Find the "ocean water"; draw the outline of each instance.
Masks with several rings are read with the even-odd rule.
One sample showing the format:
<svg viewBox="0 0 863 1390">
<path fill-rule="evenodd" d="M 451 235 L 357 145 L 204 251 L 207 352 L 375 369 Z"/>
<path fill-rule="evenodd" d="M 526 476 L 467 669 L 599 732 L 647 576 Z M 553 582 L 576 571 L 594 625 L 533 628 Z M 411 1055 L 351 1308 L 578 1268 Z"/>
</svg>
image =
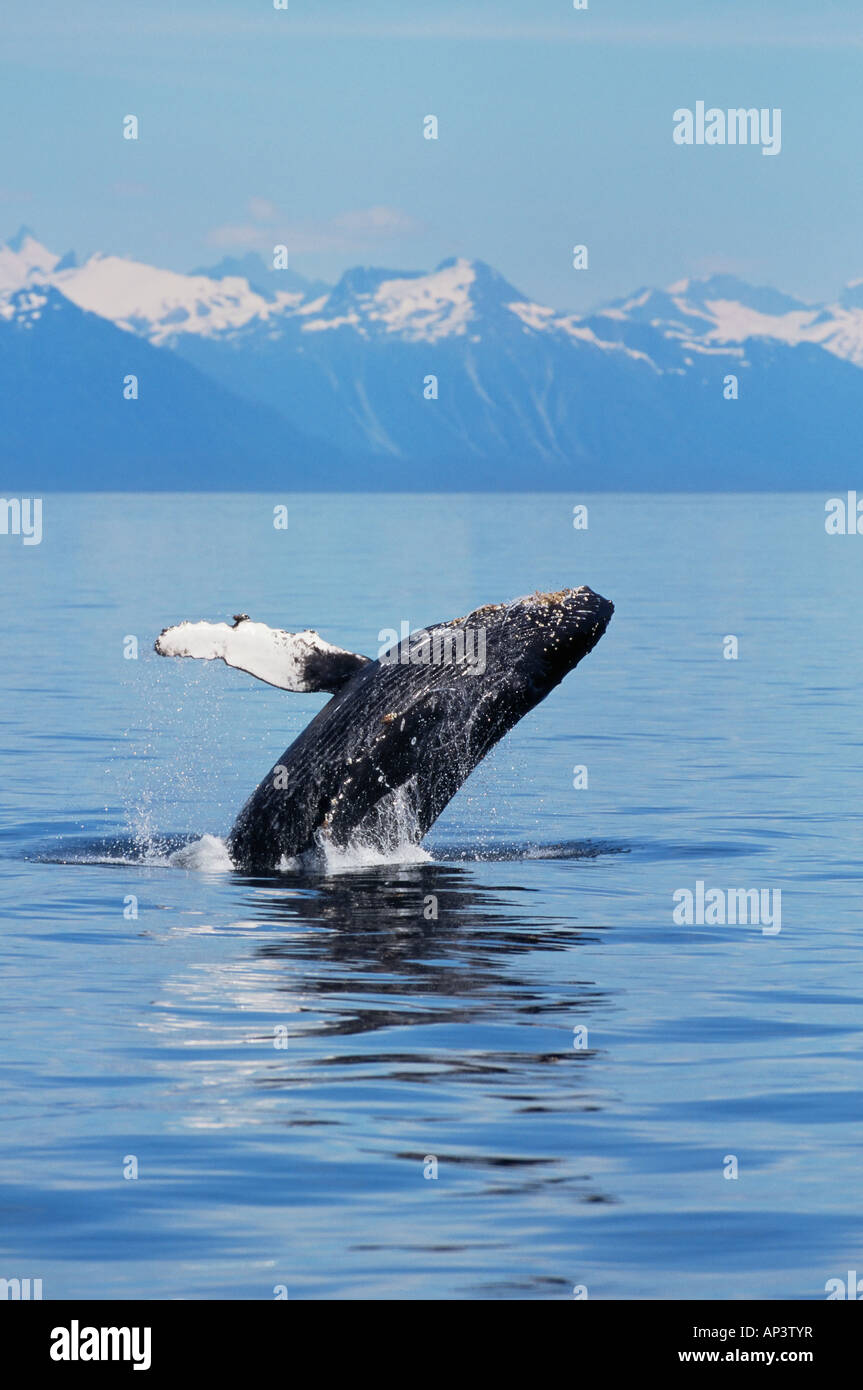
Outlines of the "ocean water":
<svg viewBox="0 0 863 1390">
<path fill-rule="evenodd" d="M 861 733 L 863 538 L 826 536 L 823 496 L 250 496 L 48 496 L 40 546 L 0 536 L 5 613 L 0 633 L 0 847 L 0 1277 L 42 1278 L 44 1297 L 191 1298 L 542 1298 L 824 1298 L 826 1281 L 863 1267 L 860 1171 L 863 1131 L 863 741 Z M 614 599 L 617 613 L 599 647 L 475 772 L 428 837 L 418 863 L 348 861 L 265 878 L 232 871 L 221 841 L 245 797 L 326 698 L 275 691 L 217 663 L 160 660 L 151 649 L 161 627 L 184 618 L 223 619 L 240 610 L 280 627 L 315 627 L 338 644 L 375 655 L 379 629 L 443 619 L 532 590 L 582 583 Z M 772 927 L 674 921 L 675 892 L 762 889 L 782 916 Z M 588 504 L 588 530 L 572 529 L 572 505 Z M 272 526 L 277 503 L 289 505 L 288 530 Z"/>
</svg>

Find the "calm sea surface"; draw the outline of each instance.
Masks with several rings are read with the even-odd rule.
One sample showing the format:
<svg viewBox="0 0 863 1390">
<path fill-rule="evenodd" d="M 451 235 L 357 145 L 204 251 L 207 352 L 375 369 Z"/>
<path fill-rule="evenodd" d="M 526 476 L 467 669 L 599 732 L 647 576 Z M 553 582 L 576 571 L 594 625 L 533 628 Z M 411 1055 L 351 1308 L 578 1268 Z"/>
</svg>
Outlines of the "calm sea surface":
<svg viewBox="0 0 863 1390">
<path fill-rule="evenodd" d="M 0 720 L 4 772 L 0 797 L 0 1277 L 43 1278 L 44 1297 L 249 1298 L 298 1297 L 569 1298 L 583 1285 L 591 1298 L 825 1298 L 825 1281 L 862 1268 L 861 1149 L 863 1138 L 863 619 L 863 537 L 827 537 L 823 497 L 404 496 L 48 496 L 41 546 L 1 535 Z M 168 859 L 178 838 L 222 837 L 247 794 L 325 699 L 275 691 L 219 664 L 159 660 L 151 643 L 168 622 L 245 613 L 279 627 L 315 627 L 339 645 L 376 655 L 379 629 L 450 618 L 488 601 L 585 582 L 614 600 L 617 612 L 599 647 L 480 767 L 427 838 L 428 861 L 259 878 L 224 871 L 217 840 L 205 842 L 194 870 Z M 781 891 L 781 927 L 675 924 L 673 894 L 700 881 L 709 888 Z M 572 529 L 575 502 L 589 504 L 589 530 Z M 273 505 L 289 504 L 289 529 L 273 528 Z M 723 657 L 727 636 L 739 639 L 738 660 Z M 574 767 L 587 767 L 588 788 L 574 789 Z"/>
</svg>

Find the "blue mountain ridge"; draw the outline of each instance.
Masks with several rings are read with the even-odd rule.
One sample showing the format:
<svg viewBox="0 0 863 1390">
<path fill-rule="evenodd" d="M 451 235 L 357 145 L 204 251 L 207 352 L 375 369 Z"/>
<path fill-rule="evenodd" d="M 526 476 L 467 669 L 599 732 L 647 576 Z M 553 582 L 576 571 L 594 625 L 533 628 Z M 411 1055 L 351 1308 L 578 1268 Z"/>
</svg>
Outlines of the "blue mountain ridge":
<svg viewBox="0 0 863 1390">
<path fill-rule="evenodd" d="M 304 302 L 219 333 L 172 332 L 160 347 L 148 342 L 143 318 L 132 333 L 104 317 L 81 309 L 52 284 L 31 284 L 0 301 L 0 421 L 3 443 L 2 491 L 29 494 L 41 489 L 218 490 L 777 490 L 854 487 L 858 453 L 854 428 L 863 390 L 862 368 L 814 343 L 750 336 L 742 343 L 700 343 L 702 305 L 725 299 L 767 316 L 814 309 L 789 296 L 721 275 L 687 284 L 685 301 L 672 291 L 645 290 L 572 322 L 537 307 L 484 262 L 471 262 L 468 297 L 453 294 L 452 321 L 443 322 L 423 274 L 354 267 L 329 292 L 309 282 L 286 286 Z M 201 273 L 213 278 L 255 268 L 244 258 Z M 730 372 L 739 379 L 739 399 L 725 400 L 722 385 Z M 124 400 L 123 380 L 130 373 L 139 379 L 139 399 Z M 467 263 L 446 260 L 434 272 L 447 274 Z M 437 380 L 437 398 L 429 398 L 425 383 Z M 378 292 L 397 281 L 394 300 Z"/>
</svg>

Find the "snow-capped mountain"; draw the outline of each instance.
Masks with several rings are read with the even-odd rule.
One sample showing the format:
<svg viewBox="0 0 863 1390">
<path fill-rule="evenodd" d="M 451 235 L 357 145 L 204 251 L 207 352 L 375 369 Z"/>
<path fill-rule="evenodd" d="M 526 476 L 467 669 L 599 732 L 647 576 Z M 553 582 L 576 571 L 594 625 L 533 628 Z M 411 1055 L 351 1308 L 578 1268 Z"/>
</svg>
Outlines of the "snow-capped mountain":
<svg viewBox="0 0 863 1390">
<path fill-rule="evenodd" d="M 237 276 L 217 279 L 162 270 L 114 256 L 94 256 L 82 266 L 52 273 L 51 282 L 75 304 L 149 340 L 157 346 L 188 333 L 204 337 L 217 337 L 253 321 L 266 322 L 269 318 L 299 307 L 303 300 L 302 292 L 283 291 L 270 300 L 251 288 L 246 280 Z"/>
<path fill-rule="evenodd" d="M 74 256 L 63 258 L 48 250 L 36 240 L 29 228 L 22 226 L 14 237 L 0 247 L 0 292 L 19 290 L 32 280 L 50 276 L 64 260 L 69 264 L 74 263 Z"/>
<path fill-rule="evenodd" d="M 322 469 L 341 485 L 349 485 L 354 468 L 321 440 L 308 441 L 278 412 L 247 402 L 200 373 L 177 354 L 160 349 L 102 317 L 82 310 L 44 279 L 0 294 L 0 429 L 3 488 L 26 495 L 52 489 L 145 490 L 149 489 L 270 488 L 286 475 Z M 128 395 L 132 379 L 138 395 Z"/>
<path fill-rule="evenodd" d="M 160 389 L 182 415 L 188 439 L 210 437 L 183 396 L 194 380 L 211 392 L 210 416 L 221 418 L 242 459 L 235 482 L 249 467 L 289 486 L 422 487 L 801 487 L 840 482 L 856 462 L 850 428 L 863 385 L 863 281 L 852 283 L 832 305 L 815 305 L 723 275 L 640 291 L 581 316 L 533 302 L 482 261 L 448 259 L 429 273 L 355 268 L 331 288 L 268 268 L 255 256 L 227 259 L 210 269 L 182 275 L 111 255 L 94 255 L 79 266 L 71 255 L 58 257 L 24 229 L 0 250 L 0 328 L 45 338 L 45 319 L 62 314 L 67 351 L 86 363 L 100 323 L 111 338 L 117 371 L 127 370 L 131 339 L 148 349 L 149 399 L 157 360 Z M 0 384 L 9 409 L 20 412 L 4 352 L 0 352 Z M 738 378 L 738 397 L 729 401 L 723 389 L 729 373 Z M 328 465 L 293 467 L 316 452 Z"/>
<path fill-rule="evenodd" d="M 701 281 L 683 280 L 663 292 L 646 290 L 599 310 L 593 317 L 601 332 L 614 332 L 610 324 L 649 324 L 677 343 L 687 354 L 726 351 L 731 346 L 743 348 L 752 340 L 771 341 L 791 346 L 807 343 L 823 347 L 839 357 L 863 366 L 863 281 L 848 286 L 837 301 L 827 306 L 812 306 L 769 288 L 754 288 L 733 277 L 717 275 Z"/>
<path fill-rule="evenodd" d="M 246 277 L 238 276 L 175 273 L 113 255 L 95 254 L 79 266 L 71 254 L 61 259 L 37 242 L 28 228 L 22 228 L 14 239 L 0 249 L 0 293 L 33 284 L 49 284 L 82 309 L 91 312 L 158 345 L 187 333 L 210 337 L 228 332 L 254 320 L 265 322 L 269 317 L 299 308 L 307 296 L 303 288 L 282 289 L 269 294 L 252 289 Z"/>
</svg>

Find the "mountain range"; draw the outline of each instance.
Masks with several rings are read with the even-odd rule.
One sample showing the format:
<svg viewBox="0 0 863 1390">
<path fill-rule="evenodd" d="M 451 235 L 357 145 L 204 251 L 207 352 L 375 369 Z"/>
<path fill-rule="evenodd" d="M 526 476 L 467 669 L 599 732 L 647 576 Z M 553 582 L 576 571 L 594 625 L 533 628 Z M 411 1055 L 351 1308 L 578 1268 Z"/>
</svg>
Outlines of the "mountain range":
<svg viewBox="0 0 863 1390">
<path fill-rule="evenodd" d="M 97 489 L 692 490 L 841 489 L 855 484 L 858 445 L 852 428 L 863 398 L 863 281 L 852 282 L 832 304 L 816 305 L 723 274 L 640 291 L 580 316 L 529 300 L 484 262 L 450 258 L 428 273 L 355 268 L 331 287 L 267 265 L 252 254 L 184 275 L 112 255 L 57 255 L 25 228 L 0 248 L 0 419 L 4 449 L 2 490 L 29 495 L 54 488 Z"/>
</svg>

